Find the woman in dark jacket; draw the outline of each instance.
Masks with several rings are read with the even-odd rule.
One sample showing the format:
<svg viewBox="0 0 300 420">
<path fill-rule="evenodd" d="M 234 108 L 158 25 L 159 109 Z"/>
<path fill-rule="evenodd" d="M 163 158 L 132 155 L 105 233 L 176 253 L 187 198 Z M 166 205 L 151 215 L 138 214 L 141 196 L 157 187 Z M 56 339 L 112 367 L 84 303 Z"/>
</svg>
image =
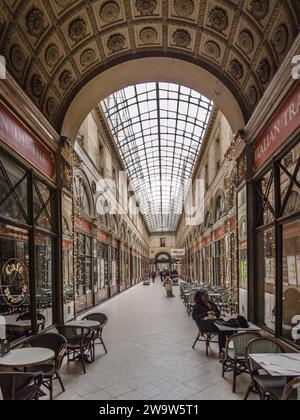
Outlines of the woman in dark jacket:
<svg viewBox="0 0 300 420">
<path fill-rule="evenodd" d="M 227 335 L 219 332 L 218 328 L 215 326 L 214 321 L 219 318 L 220 318 L 221 314 L 219 308 L 209 299 L 209 295 L 206 290 L 202 290 L 197 292 L 195 296 L 195 303 L 192 316 L 197 325 L 201 324 L 201 328 L 204 333 L 207 332 L 218 334 L 219 338 L 219 346 L 220 354 L 222 354 L 226 344 Z"/>
</svg>

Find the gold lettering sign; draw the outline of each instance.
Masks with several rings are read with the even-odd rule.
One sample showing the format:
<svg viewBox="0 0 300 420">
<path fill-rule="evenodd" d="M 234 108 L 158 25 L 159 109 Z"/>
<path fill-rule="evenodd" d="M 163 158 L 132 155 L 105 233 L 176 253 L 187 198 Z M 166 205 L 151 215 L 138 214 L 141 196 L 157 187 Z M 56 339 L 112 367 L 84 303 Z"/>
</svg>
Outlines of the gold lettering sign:
<svg viewBox="0 0 300 420">
<path fill-rule="evenodd" d="M 1 270 L 0 285 L 0 289 L 1 295 L 4 300 L 9 306 L 13 307 L 17 307 L 23 304 L 27 298 L 29 290 L 29 282 L 28 273 L 27 269 L 25 265 L 21 260 L 15 259 L 11 259 L 5 263 Z"/>
</svg>

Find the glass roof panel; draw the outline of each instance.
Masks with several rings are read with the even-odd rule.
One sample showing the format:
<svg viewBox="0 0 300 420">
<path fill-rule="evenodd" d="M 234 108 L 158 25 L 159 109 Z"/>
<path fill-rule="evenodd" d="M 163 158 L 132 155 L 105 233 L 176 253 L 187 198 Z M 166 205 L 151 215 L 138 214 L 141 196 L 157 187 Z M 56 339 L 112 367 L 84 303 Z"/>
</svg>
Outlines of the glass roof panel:
<svg viewBox="0 0 300 420">
<path fill-rule="evenodd" d="M 150 232 L 175 232 L 182 212 L 184 200 L 202 143 L 213 106 L 213 102 L 209 100 L 199 93 L 185 87 L 173 84 L 163 83 L 147 83 L 129 87 L 115 93 L 104 100 L 101 104 L 111 130 L 122 157 L 142 212 Z"/>
</svg>

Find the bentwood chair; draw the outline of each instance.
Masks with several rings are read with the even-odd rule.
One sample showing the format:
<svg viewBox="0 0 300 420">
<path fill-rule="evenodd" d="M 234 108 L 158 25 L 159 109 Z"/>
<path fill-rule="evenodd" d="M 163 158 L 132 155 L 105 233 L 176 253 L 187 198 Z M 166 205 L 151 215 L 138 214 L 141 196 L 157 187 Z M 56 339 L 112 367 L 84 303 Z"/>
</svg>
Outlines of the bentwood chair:
<svg viewBox="0 0 300 420">
<path fill-rule="evenodd" d="M 106 354 L 108 352 L 104 342 L 102 334 L 103 334 L 103 329 L 108 322 L 108 318 L 105 314 L 101 313 L 92 313 L 83 318 L 86 320 L 96 321 L 100 323 L 99 327 L 93 329 L 95 332 L 94 340 L 94 344 L 99 344 L 103 346 Z M 96 343 L 96 340 L 99 340 L 99 343 Z"/>
<path fill-rule="evenodd" d="M 269 338 L 260 337 L 260 338 L 255 339 L 249 343 L 246 350 L 248 366 L 251 378 L 251 383 L 245 396 L 245 400 L 247 400 L 251 392 L 257 392 L 262 400 L 270 399 L 270 396 L 273 390 L 280 390 L 282 395 L 282 390 L 285 386 L 287 381 L 286 378 L 278 377 L 279 378 L 272 377 L 266 374 L 248 355 L 255 354 L 267 354 L 284 353 L 284 350 L 281 344 L 275 339 Z"/>
<path fill-rule="evenodd" d="M 0 373 L 0 386 L 2 394 L 3 400 L 9 401 L 18 400 L 20 401 L 37 400 L 39 399 L 40 391 L 43 381 L 43 373 L 24 373 L 6 372 L 4 373 Z"/>
<path fill-rule="evenodd" d="M 204 342 L 206 346 L 206 354 L 207 358 L 209 356 L 209 352 L 210 344 L 219 342 L 214 339 L 218 336 L 218 333 L 214 332 L 210 332 L 206 325 L 210 325 L 206 321 L 196 322 L 199 332 L 194 343 L 192 348 L 195 349 L 197 343 L 200 342 Z"/>
<path fill-rule="evenodd" d="M 67 343 L 65 337 L 59 334 L 53 333 L 48 333 L 46 334 L 42 334 L 32 337 L 27 341 L 31 347 L 35 347 L 51 349 L 55 354 L 55 360 L 51 363 L 43 365 L 34 366 L 28 369 L 28 372 L 32 373 L 41 371 L 44 375 L 43 385 L 49 390 L 50 396 L 50 400 L 53 400 L 53 381 L 58 379 L 63 392 L 65 392 L 65 388 L 60 374 L 60 369 L 65 355 L 67 351 Z"/>
<path fill-rule="evenodd" d="M 233 393 L 236 393 L 237 377 L 245 373 L 249 374 L 246 351 L 248 346 L 251 341 L 261 336 L 257 333 L 247 332 L 233 335 L 233 336 L 228 339 L 226 344 L 226 348 L 223 361 L 222 376 L 224 379 L 226 372 L 233 372 Z"/>
<path fill-rule="evenodd" d="M 90 363 L 94 361 L 95 357 L 94 339 L 95 333 L 92 329 L 88 328 L 71 326 L 65 326 L 58 326 L 57 329 L 60 334 L 66 338 L 67 344 L 67 352 L 68 362 L 80 360 L 85 375 L 86 373 L 86 368 L 85 361 Z"/>
<path fill-rule="evenodd" d="M 290 400 L 300 400 L 300 377 L 297 378 L 291 381 L 285 386 L 282 396 L 281 400 L 285 400 L 283 401 Z"/>
</svg>

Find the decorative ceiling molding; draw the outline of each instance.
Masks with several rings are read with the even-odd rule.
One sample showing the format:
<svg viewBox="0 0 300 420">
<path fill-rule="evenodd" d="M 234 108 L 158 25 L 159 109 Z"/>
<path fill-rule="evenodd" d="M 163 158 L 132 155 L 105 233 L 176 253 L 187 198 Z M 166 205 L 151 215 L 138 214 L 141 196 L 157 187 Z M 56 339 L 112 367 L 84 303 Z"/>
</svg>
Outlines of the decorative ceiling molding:
<svg viewBox="0 0 300 420">
<path fill-rule="evenodd" d="M 6 57 L 8 70 L 56 129 L 70 100 L 86 81 L 113 65 L 138 56 L 177 56 L 203 66 L 219 77 L 228 87 L 233 89 L 239 103 L 243 103 L 243 111 L 246 121 L 251 116 L 258 103 L 299 32 L 300 26 L 299 2 L 294 0 L 279 1 L 261 0 L 110 0 L 27 0 L 2 0 L 0 14 L 0 53 Z"/>
</svg>

